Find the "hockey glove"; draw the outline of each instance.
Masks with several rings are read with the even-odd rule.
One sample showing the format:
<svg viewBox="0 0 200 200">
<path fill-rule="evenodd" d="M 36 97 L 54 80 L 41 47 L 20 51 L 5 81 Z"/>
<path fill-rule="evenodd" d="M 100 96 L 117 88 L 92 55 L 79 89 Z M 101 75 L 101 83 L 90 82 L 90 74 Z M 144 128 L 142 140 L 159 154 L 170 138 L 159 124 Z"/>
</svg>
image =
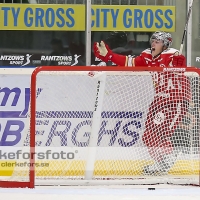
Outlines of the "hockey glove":
<svg viewBox="0 0 200 200">
<path fill-rule="evenodd" d="M 108 46 L 109 45 L 106 45 L 102 40 L 100 44 L 97 42 L 94 43 L 94 47 L 93 48 L 95 56 L 105 62 L 111 61 L 110 60 L 112 56 L 112 53 Z"/>
<path fill-rule="evenodd" d="M 127 66 L 127 62 L 128 58 L 127 56 L 117 54 L 112 52 L 108 46 L 109 45 L 106 45 L 102 40 L 101 43 L 95 42 L 93 47 L 94 53 L 95 56 L 105 62 L 111 61 L 112 62 L 119 66 Z"/>
<path fill-rule="evenodd" d="M 177 55 L 173 56 L 173 58 L 172 65 L 175 67 L 177 67 L 180 66 L 178 67 L 182 66 L 186 66 L 186 60 L 184 56 L 182 55 L 175 56 Z"/>
</svg>

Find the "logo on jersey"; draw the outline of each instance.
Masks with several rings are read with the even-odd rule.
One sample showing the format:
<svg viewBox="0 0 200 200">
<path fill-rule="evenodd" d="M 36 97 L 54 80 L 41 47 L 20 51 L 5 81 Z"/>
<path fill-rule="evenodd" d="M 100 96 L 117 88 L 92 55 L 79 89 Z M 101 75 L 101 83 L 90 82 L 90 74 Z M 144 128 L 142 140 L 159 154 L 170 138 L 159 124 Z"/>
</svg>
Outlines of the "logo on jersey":
<svg viewBox="0 0 200 200">
<path fill-rule="evenodd" d="M 165 64 L 160 64 L 160 67 L 166 67 Z"/>
<path fill-rule="evenodd" d="M 158 112 L 155 116 L 154 120 L 153 120 L 156 125 L 158 125 L 164 122 L 165 118 L 165 117 L 164 113 L 160 112 Z"/>
</svg>

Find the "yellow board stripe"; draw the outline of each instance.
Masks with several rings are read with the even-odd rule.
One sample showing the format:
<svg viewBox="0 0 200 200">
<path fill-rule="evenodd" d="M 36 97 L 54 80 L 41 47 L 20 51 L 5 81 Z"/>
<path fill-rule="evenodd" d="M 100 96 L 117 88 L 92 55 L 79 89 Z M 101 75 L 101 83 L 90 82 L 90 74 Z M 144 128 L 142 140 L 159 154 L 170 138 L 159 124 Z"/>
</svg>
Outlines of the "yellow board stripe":
<svg viewBox="0 0 200 200">
<path fill-rule="evenodd" d="M 97 176 L 116 176 L 114 177 L 121 176 L 136 176 L 141 175 L 143 167 L 149 164 L 153 164 L 153 162 L 149 162 L 141 160 L 133 160 L 135 161 L 120 160 L 116 161 L 108 160 L 95 161 L 95 166 L 94 175 Z M 84 176 L 85 170 L 85 161 L 77 161 L 50 161 L 46 162 L 42 161 L 36 163 L 36 176 L 64 176 L 62 177 L 71 176 Z M 180 160 L 173 166 L 169 172 L 169 174 L 174 175 L 197 175 L 200 173 L 199 166 L 199 161 Z M 15 161 L 0 161 L 0 176 L 12 176 L 13 172 L 19 176 L 25 176 L 28 172 L 29 167 L 24 162 L 20 163 L 17 167 Z"/>
</svg>

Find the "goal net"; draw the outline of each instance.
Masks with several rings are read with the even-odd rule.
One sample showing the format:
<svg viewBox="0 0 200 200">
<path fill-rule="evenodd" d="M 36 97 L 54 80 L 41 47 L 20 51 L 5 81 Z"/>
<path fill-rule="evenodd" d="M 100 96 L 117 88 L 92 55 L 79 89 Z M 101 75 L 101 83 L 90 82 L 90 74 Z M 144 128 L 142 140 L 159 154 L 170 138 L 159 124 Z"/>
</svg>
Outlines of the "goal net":
<svg viewBox="0 0 200 200">
<path fill-rule="evenodd" d="M 30 111 L 27 117 L 26 131 L 22 136 L 20 146 L 15 147 L 4 147 L 7 152 L 12 148 L 15 153 L 15 159 L 6 161 L 14 164 L 11 171 L 0 177 L 0 187 L 33 187 L 37 185 L 116 184 L 161 184 L 166 183 L 199 185 L 200 176 L 199 125 L 199 71 L 194 68 L 173 69 L 169 68 L 135 68 L 99 67 L 40 67 L 33 72 L 31 80 L 31 96 Z"/>
</svg>

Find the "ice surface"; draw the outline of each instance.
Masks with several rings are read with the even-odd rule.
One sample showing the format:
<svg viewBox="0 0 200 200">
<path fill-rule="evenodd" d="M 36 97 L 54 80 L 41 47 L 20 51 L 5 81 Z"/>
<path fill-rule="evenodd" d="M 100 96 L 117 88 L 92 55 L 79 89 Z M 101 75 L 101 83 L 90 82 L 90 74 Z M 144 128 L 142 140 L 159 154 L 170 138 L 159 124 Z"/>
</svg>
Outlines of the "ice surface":
<svg viewBox="0 0 200 200">
<path fill-rule="evenodd" d="M 8 200 L 14 199 L 17 200 L 65 200 L 109 200 L 152 200 L 196 200 L 200 200 L 200 187 L 196 187 L 178 186 L 180 187 L 172 186 L 170 187 L 166 186 L 158 187 L 160 186 L 144 186 L 146 187 L 138 186 L 139 187 L 131 186 L 108 186 L 102 187 L 92 186 L 88 187 L 84 186 L 77 187 L 73 186 L 53 187 L 37 187 L 34 189 L 7 189 L 0 188 L 0 195 L 1 199 Z M 155 188 L 155 190 L 148 190 L 148 187 L 151 188 Z"/>
</svg>

